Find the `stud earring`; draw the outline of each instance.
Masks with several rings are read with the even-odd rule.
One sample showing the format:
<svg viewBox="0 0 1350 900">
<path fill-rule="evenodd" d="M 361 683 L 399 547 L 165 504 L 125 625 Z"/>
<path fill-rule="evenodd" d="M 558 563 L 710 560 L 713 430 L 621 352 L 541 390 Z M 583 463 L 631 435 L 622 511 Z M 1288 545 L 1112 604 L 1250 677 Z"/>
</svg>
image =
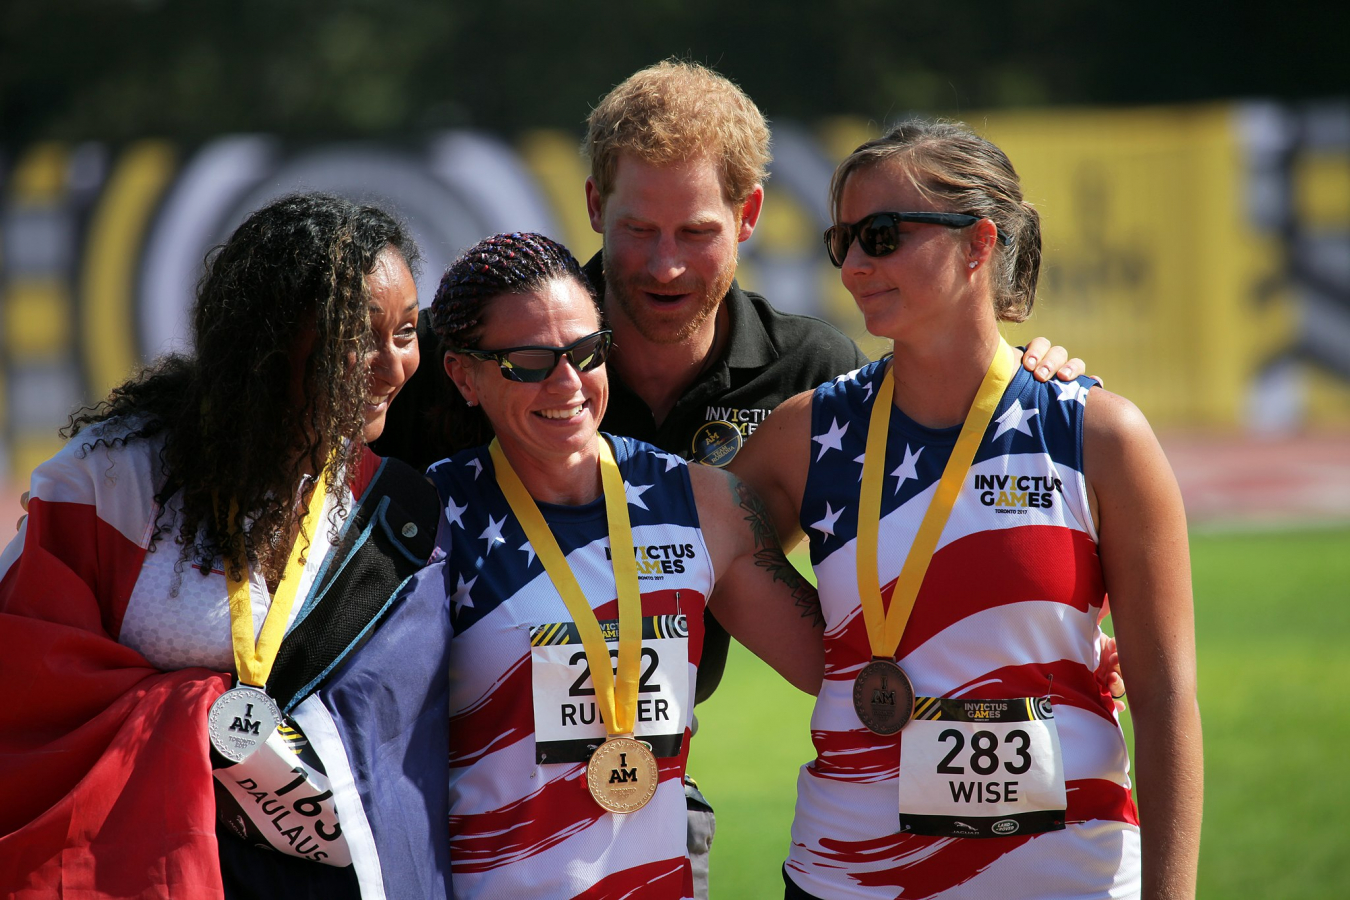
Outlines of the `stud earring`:
<svg viewBox="0 0 1350 900">
<path fill-rule="evenodd" d="M 969 267 L 970 269 L 974 269 L 977 267 L 978 263 L 974 261 L 973 261 L 969 263 Z"/>
</svg>

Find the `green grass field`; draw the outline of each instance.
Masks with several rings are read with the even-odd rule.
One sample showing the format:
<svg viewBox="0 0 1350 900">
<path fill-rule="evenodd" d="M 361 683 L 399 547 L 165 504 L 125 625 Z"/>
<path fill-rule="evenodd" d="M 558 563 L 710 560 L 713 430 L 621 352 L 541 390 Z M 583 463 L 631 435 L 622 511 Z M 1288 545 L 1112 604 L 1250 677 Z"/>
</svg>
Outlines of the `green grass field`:
<svg viewBox="0 0 1350 900">
<path fill-rule="evenodd" d="M 1201 705 L 1205 736 L 1206 795 L 1199 882 L 1200 898 L 1350 898 L 1350 780 L 1342 770 L 1350 761 L 1350 714 L 1345 697 L 1350 674 L 1350 528 L 1264 534 L 1192 534 L 1192 542 Z M 718 811 L 718 831 L 712 856 L 712 896 L 718 900 L 782 897 L 780 868 L 787 846 L 798 767 L 813 756 L 807 730 L 812 699 L 794 690 L 747 652 L 734 645 L 722 689 L 699 709 L 700 726 L 689 768 Z"/>
</svg>

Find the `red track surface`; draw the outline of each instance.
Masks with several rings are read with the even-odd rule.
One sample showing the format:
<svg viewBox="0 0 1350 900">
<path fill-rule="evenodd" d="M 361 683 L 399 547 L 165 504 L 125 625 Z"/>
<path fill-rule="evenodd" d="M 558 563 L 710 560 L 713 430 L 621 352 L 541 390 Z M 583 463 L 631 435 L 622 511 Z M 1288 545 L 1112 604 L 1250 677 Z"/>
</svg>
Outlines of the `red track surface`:
<svg viewBox="0 0 1350 900">
<path fill-rule="evenodd" d="M 1246 435 L 1203 435 L 1167 434 L 1159 437 L 1181 487 L 1188 517 L 1192 525 L 1290 525 L 1304 523 L 1350 522 L 1350 432 L 1302 435 L 1293 437 L 1252 438 Z"/>
</svg>

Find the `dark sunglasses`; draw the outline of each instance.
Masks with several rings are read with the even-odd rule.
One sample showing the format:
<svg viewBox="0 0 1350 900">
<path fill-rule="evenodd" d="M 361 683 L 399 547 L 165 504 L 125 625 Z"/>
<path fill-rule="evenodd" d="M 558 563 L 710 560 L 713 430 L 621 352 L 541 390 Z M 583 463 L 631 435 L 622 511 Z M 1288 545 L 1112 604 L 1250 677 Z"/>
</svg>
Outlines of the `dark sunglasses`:
<svg viewBox="0 0 1350 900">
<path fill-rule="evenodd" d="M 841 267 L 855 237 L 866 256 L 875 258 L 883 257 L 895 251 L 899 245 L 900 234 L 899 227 L 902 222 L 937 225 L 954 228 L 965 228 L 978 222 L 982 217 L 956 213 L 932 212 L 882 212 L 869 215 L 852 224 L 842 223 L 826 229 L 823 236 L 829 257 L 835 267 Z M 997 236 L 1000 243 L 1008 245 L 1008 238 L 1000 231 Z"/>
<path fill-rule="evenodd" d="M 480 360 L 495 360 L 504 378 L 518 382 L 537 383 L 546 380 L 564 356 L 578 372 L 587 372 L 595 369 L 604 363 L 612 346 L 612 331 L 605 329 L 583 337 L 565 347 L 525 346 L 492 351 L 472 349 L 462 349 L 455 351 Z"/>
</svg>

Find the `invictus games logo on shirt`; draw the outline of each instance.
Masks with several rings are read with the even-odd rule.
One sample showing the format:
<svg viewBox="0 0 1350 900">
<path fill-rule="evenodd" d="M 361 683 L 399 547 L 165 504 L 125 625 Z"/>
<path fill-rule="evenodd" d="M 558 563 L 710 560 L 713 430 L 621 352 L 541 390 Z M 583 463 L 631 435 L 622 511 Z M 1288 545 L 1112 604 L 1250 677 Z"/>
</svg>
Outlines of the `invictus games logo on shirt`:
<svg viewBox="0 0 1350 900">
<path fill-rule="evenodd" d="M 1048 509 L 1054 507 L 1054 493 L 1062 493 L 1062 481 L 1054 476 L 1005 474 L 995 475 L 976 475 L 974 477 L 973 487 L 978 491 L 982 505 L 995 508 L 995 512 L 1015 512 L 1022 513 L 1031 508 Z"/>
<path fill-rule="evenodd" d="M 677 544 L 645 545 L 634 547 L 638 579 L 660 579 L 667 575 L 684 574 L 686 565 L 697 557 L 692 543 Z M 606 547 L 605 552 L 606 560 L 611 559 L 610 550 Z"/>
<path fill-rule="evenodd" d="M 706 411 L 706 421 L 711 422 L 720 421 L 733 424 L 740 432 L 743 438 L 748 438 L 769 414 L 772 410 L 755 408 L 743 409 L 731 407 L 723 407 L 709 406 Z"/>
</svg>

